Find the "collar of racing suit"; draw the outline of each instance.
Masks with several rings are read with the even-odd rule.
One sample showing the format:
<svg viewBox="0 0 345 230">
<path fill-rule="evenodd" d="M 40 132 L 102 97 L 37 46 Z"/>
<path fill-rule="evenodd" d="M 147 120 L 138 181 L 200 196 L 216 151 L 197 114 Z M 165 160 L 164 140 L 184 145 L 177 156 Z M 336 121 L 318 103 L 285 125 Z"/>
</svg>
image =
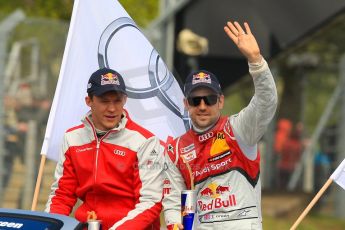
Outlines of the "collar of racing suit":
<svg viewBox="0 0 345 230">
<path fill-rule="evenodd" d="M 121 119 L 117 126 L 116 125 L 113 129 L 106 131 L 96 129 L 93 123 L 91 109 L 83 118 L 81 121 L 86 126 L 92 127 L 91 128 L 98 138 L 102 138 L 105 135 L 110 132 L 112 133 L 116 133 L 121 130 L 124 129 L 129 119 L 127 111 L 125 109 L 122 115 Z"/>
</svg>

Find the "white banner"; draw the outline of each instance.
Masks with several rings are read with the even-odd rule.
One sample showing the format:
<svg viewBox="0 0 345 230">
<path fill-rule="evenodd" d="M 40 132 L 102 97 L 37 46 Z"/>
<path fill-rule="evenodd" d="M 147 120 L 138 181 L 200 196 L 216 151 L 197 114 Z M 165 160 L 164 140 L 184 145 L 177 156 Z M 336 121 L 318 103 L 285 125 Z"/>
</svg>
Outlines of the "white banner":
<svg viewBox="0 0 345 230">
<path fill-rule="evenodd" d="M 109 67 L 119 72 L 124 78 L 129 96 L 126 106 L 130 116 L 133 120 L 152 132 L 165 142 L 168 136 L 176 137 L 185 132 L 188 125 L 183 105 L 183 94 L 177 82 L 155 50 L 117 0 L 75 0 L 71 21 L 56 91 L 49 117 L 45 136 L 41 152 L 51 159 L 57 160 L 64 133 L 70 127 L 80 124 L 80 120 L 88 110 L 84 100 L 86 93 L 87 82 L 91 74 L 101 67 Z"/>
<path fill-rule="evenodd" d="M 345 189 L 345 159 L 344 159 L 334 172 L 331 176 L 331 179 L 344 189 Z"/>
</svg>

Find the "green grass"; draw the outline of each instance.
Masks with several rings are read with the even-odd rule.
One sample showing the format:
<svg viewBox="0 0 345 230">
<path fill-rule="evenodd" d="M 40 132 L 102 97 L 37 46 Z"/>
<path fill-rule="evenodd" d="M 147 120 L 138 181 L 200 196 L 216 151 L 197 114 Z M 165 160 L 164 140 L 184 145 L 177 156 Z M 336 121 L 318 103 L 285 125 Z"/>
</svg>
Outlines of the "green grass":
<svg viewBox="0 0 345 230">
<path fill-rule="evenodd" d="M 298 227 L 297 230 L 344 230 L 345 228 L 345 220 L 333 217 L 321 215 L 312 215 L 308 214 L 308 216 L 302 220 L 302 221 Z M 263 217 L 263 229 L 266 230 L 288 230 L 294 223 L 297 219 L 299 214 L 296 214 L 296 216 L 292 217 L 272 218 L 274 217 Z"/>
</svg>

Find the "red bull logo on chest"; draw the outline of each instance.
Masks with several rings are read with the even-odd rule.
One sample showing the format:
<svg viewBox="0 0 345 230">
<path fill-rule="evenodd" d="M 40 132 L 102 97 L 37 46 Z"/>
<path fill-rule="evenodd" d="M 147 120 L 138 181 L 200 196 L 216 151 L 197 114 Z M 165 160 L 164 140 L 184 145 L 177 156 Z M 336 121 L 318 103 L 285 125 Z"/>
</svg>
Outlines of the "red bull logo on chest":
<svg viewBox="0 0 345 230">
<path fill-rule="evenodd" d="M 237 205 L 236 198 L 235 194 L 231 194 L 231 190 L 230 186 L 226 186 L 218 185 L 215 183 L 211 183 L 205 188 L 200 191 L 200 195 L 201 197 L 197 202 L 199 210 L 204 211 L 217 209 L 221 208 L 232 207 Z M 212 198 L 211 200 L 207 200 L 207 198 L 207 197 Z M 206 200 L 208 201 L 206 203 L 205 200 Z"/>
</svg>

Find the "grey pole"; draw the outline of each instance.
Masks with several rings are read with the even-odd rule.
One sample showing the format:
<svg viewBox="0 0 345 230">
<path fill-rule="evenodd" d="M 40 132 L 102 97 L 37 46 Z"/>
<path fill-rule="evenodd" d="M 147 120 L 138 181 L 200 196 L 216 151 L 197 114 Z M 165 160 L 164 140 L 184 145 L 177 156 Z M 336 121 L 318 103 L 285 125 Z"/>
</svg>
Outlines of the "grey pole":
<svg viewBox="0 0 345 230">
<path fill-rule="evenodd" d="M 168 68 L 171 70 L 173 69 L 173 61 L 174 51 L 175 31 L 175 18 L 173 17 L 169 17 L 169 19 L 167 22 L 165 30 L 165 36 L 166 34 L 165 41 L 165 62 Z M 175 0 L 168 0 L 168 5 L 171 7 L 175 6 L 177 3 L 177 1 Z"/>
<path fill-rule="evenodd" d="M 5 63 L 7 51 L 6 46 L 7 48 L 7 42 L 10 32 L 15 28 L 17 24 L 25 18 L 24 12 L 20 10 L 16 10 L 16 11 L 6 18 L 0 23 L 0 204 L 2 204 L 2 200 L 4 196 L 3 180 L 4 170 L 4 166 L 3 162 L 5 153 L 4 150 L 4 126 L 3 122 L 4 114 L 4 108 L 3 104 L 4 96 L 4 83 Z"/>
<path fill-rule="evenodd" d="M 24 160 L 25 158 L 25 172 L 26 178 L 24 184 L 23 193 L 24 195 L 22 201 L 21 207 L 24 209 L 29 209 L 31 205 L 33 195 L 34 191 L 35 177 L 36 172 L 35 167 L 36 167 L 35 162 L 37 151 L 36 152 L 37 140 L 37 121 L 33 120 L 29 120 L 28 123 L 28 131 L 26 137 L 25 152 Z"/>
<path fill-rule="evenodd" d="M 146 31 L 149 32 L 153 31 L 167 23 L 167 22 L 171 16 L 172 17 L 189 2 L 192 0 L 179 0 L 175 5 L 174 3 L 173 7 L 169 7 L 166 11 L 155 20 L 147 27 Z"/>
<path fill-rule="evenodd" d="M 174 19 L 174 15 L 187 4 L 190 0 L 160 0 L 160 9 L 161 13 L 159 17 L 155 20 L 143 31 L 148 38 L 158 51 L 165 61 L 165 62 L 169 68 L 172 68 L 173 57 L 174 39 L 175 39 L 174 32 L 175 24 Z"/>
<path fill-rule="evenodd" d="M 345 157 L 345 99 L 344 97 L 345 81 L 341 81 L 340 83 L 343 89 L 340 101 L 341 108 L 340 115 L 340 120 L 338 126 L 337 152 L 337 161 L 335 165 L 337 167 L 340 163 Z M 341 188 L 339 186 L 335 186 L 336 189 L 335 194 L 335 215 L 338 217 L 345 219 L 345 191 Z M 339 64 L 339 71 L 340 79 L 344 79 L 345 77 L 345 53 L 341 58 Z"/>
</svg>

